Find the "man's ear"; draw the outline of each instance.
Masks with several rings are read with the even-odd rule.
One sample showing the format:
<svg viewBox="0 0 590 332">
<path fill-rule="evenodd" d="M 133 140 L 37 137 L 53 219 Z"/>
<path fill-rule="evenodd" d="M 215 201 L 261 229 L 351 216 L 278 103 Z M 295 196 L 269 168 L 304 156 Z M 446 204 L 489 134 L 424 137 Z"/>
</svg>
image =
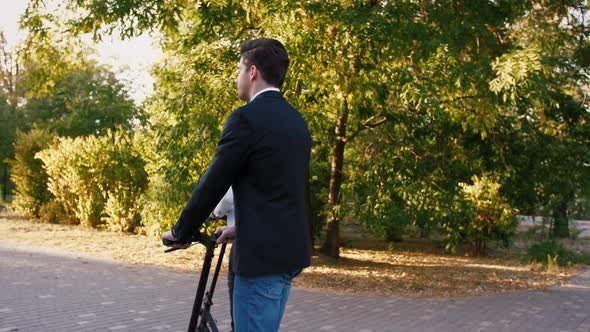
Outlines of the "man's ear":
<svg viewBox="0 0 590 332">
<path fill-rule="evenodd" d="M 252 81 L 256 79 L 259 73 L 257 67 L 255 65 L 251 65 L 250 68 L 250 78 Z"/>
</svg>

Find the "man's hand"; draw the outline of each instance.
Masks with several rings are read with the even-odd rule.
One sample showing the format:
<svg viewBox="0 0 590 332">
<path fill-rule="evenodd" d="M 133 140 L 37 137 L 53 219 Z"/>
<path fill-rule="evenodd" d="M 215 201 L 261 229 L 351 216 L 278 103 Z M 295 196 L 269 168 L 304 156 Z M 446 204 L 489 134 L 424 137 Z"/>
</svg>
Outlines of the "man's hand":
<svg viewBox="0 0 590 332">
<path fill-rule="evenodd" d="M 215 234 L 219 236 L 218 237 L 216 241 L 217 244 L 223 243 L 225 241 L 229 239 L 234 239 L 236 235 L 235 225 L 231 225 L 233 226 L 222 226 L 218 228 L 215 232 Z"/>
<path fill-rule="evenodd" d="M 184 249 L 189 247 L 191 245 L 188 243 L 175 243 L 171 245 L 167 245 L 168 247 Z M 165 239 L 171 241 L 177 241 L 177 239 L 172 235 L 171 231 L 168 231 L 162 234 L 162 238 L 163 240 Z"/>
</svg>

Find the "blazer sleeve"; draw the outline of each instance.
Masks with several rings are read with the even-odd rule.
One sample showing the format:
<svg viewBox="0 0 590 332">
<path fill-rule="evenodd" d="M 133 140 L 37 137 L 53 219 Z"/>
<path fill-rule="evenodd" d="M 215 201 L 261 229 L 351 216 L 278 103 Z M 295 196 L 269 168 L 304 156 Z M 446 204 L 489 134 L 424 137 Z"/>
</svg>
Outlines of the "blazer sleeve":
<svg viewBox="0 0 590 332">
<path fill-rule="evenodd" d="M 230 116 L 226 122 L 215 154 L 209 167 L 193 191 L 190 199 L 182 211 L 178 220 L 172 228 L 172 234 L 179 242 L 189 242 L 193 233 L 197 232 L 208 216 L 231 186 L 239 172 L 244 166 L 248 153 L 252 132 L 251 128 L 240 109 L 236 109 Z"/>
</svg>

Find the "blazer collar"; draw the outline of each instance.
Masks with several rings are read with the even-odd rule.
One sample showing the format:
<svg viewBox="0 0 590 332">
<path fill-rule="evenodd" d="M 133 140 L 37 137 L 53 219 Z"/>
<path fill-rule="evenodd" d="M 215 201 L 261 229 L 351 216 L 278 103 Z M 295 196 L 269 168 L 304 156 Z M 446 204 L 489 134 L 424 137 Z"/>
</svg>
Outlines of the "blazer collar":
<svg viewBox="0 0 590 332">
<path fill-rule="evenodd" d="M 253 98 L 250 99 L 250 102 L 263 95 L 274 95 L 279 94 L 280 96 L 280 90 L 277 88 L 268 88 L 260 91 L 256 94 L 255 94 Z"/>
</svg>

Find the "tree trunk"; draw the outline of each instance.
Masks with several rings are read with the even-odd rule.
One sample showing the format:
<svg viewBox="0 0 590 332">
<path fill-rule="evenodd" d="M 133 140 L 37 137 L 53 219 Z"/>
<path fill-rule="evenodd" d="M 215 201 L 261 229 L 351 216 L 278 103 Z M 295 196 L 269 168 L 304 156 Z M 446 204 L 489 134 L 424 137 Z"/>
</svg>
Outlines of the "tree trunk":
<svg viewBox="0 0 590 332">
<path fill-rule="evenodd" d="M 474 256 L 479 256 L 477 257 L 486 256 L 487 254 L 487 248 L 486 241 L 483 235 L 477 235 L 475 241 L 474 252 Z"/>
<path fill-rule="evenodd" d="M 348 114 L 348 109 L 345 101 L 342 114 L 339 116 L 335 130 L 336 138 L 333 149 L 329 187 L 328 205 L 331 210 L 340 204 L 340 194 L 342 182 L 342 174 L 344 158 L 344 152 L 346 141 L 346 126 Z M 333 213 L 329 213 L 327 220 L 326 238 L 321 250 L 322 253 L 335 258 L 339 258 L 339 244 L 340 240 L 339 233 L 339 217 Z"/>
<path fill-rule="evenodd" d="M 314 213 L 312 212 L 311 195 L 311 191 L 310 180 L 308 179 L 306 187 L 306 205 L 308 224 L 309 231 L 310 241 L 312 256 L 316 256 L 317 255 L 315 247 L 315 230 Z"/>
<path fill-rule="evenodd" d="M 568 218 L 567 207 L 567 201 L 563 200 L 553 208 L 553 236 L 559 238 L 564 238 L 569 236 Z"/>
<path fill-rule="evenodd" d="M 3 178 L 2 195 L 2 199 L 5 203 L 7 201 L 8 193 L 8 184 L 9 180 L 8 169 L 8 164 L 6 163 L 2 163 L 4 166 Z"/>
</svg>

